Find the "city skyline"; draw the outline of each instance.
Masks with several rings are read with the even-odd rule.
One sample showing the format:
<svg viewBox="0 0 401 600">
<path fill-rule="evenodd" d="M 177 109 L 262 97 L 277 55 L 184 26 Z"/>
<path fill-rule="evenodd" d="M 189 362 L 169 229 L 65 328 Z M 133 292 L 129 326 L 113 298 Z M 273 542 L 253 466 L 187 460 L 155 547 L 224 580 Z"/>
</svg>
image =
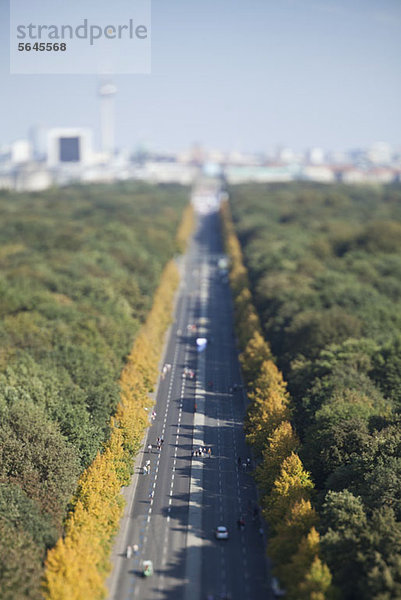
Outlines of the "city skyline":
<svg viewBox="0 0 401 600">
<path fill-rule="evenodd" d="M 399 106 L 401 87 L 398 64 L 401 46 L 398 34 L 401 18 L 401 6 L 394 0 L 357 2 L 350 8 L 345 1 L 309 0 L 301 4 L 295 0 L 283 0 L 279 6 L 252 0 L 245 7 L 242 3 L 222 1 L 215 5 L 209 0 L 199 5 L 174 1 L 167 6 L 156 0 L 152 3 L 152 75 L 120 75 L 112 78 L 118 89 L 116 97 L 116 146 L 130 148 L 145 145 L 153 149 L 179 151 L 197 141 L 206 147 L 249 152 L 267 152 L 279 146 L 289 146 L 297 152 L 313 147 L 322 147 L 328 150 L 343 150 L 369 146 L 381 140 L 397 148 L 401 141 L 401 110 Z M 100 79 L 95 75 L 10 75 L 8 61 L 8 3 L 3 2 L 0 7 L 2 50 L 0 64 L 2 95 L 0 102 L 2 117 L 0 143 L 4 144 L 25 137 L 31 126 L 56 127 L 88 127 L 98 132 L 100 119 L 97 94 Z"/>
</svg>

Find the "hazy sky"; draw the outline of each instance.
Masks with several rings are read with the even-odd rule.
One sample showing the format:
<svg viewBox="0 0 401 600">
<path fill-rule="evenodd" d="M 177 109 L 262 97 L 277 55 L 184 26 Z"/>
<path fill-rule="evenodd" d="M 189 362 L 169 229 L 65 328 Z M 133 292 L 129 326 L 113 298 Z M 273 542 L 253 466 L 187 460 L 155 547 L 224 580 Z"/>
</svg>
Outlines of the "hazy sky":
<svg viewBox="0 0 401 600">
<path fill-rule="evenodd" d="M 280 144 L 290 146 L 298 150 L 313 146 L 338 149 L 366 146 L 377 140 L 401 146 L 401 0 L 152 0 L 152 75 L 116 75 L 116 140 L 118 146 L 132 148 L 143 143 L 154 149 L 182 149 L 196 140 L 210 147 L 225 149 L 266 151 Z M 9 75 L 9 1 L 0 0 L 0 145 L 25 136 L 30 126 L 88 126 L 98 130 L 99 114 L 96 76 L 80 75 Z M 119 0 L 114 0 L 113 5 L 118 13 Z"/>
</svg>

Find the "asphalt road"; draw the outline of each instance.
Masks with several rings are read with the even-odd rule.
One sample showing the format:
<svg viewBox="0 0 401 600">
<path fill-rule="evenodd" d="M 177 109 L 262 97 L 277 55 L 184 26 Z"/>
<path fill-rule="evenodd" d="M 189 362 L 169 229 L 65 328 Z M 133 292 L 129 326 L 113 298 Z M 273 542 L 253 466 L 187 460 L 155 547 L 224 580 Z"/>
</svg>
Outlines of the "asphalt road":
<svg viewBox="0 0 401 600">
<path fill-rule="evenodd" d="M 260 529 L 259 517 L 255 516 L 256 491 L 251 474 L 252 467 L 242 467 L 249 455 L 242 428 L 245 402 L 242 390 L 229 391 L 233 385 L 241 382 L 233 325 L 230 290 L 220 277 L 216 261 L 222 252 L 219 218 L 217 213 L 199 215 L 198 227 L 187 255 L 178 299 L 175 319 L 166 348 L 165 361 L 172 367 L 159 382 L 155 408 L 156 416 L 151 425 L 144 451 L 139 458 L 135 491 L 119 536 L 120 549 L 114 553 L 114 569 L 110 587 L 112 600 L 206 600 L 210 594 L 216 600 L 226 593 L 231 600 L 270 600 L 264 548 L 264 536 Z M 144 559 L 153 560 L 154 575 L 148 578 L 142 577 L 141 566 Z M 229 540 L 215 540 L 214 529 L 219 525 L 225 525 L 229 531 Z M 209 340 L 205 352 L 196 352 L 196 338 L 204 336 Z M 138 551 L 129 559 L 123 555 L 127 544 L 138 545 Z M 191 456 L 201 446 L 211 450 L 211 455 Z M 185 366 L 195 371 L 197 378 L 182 377 Z M 239 529 L 236 523 L 240 516 L 245 520 L 245 529 Z M 156 447 L 157 436 L 165 440 L 159 452 Z M 150 473 L 144 475 L 142 467 L 150 460 Z M 196 331 L 187 326 L 196 323 Z M 147 450 L 147 444 L 153 444 L 152 451 Z"/>
</svg>

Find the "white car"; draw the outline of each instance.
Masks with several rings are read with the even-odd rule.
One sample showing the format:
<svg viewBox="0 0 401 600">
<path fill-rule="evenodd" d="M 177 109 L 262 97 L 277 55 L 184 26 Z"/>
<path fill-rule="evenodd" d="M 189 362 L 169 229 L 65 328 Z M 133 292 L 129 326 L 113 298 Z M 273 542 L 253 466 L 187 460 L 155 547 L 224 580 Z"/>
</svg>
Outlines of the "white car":
<svg viewBox="0 0 401 600">
<path fill-rule="evenodd" d="M 215 530 L 215 535 L 216 539 L 228 539 L 229 536 L 227 527 L 223 526 L 218 526 Z"/>
</svg>

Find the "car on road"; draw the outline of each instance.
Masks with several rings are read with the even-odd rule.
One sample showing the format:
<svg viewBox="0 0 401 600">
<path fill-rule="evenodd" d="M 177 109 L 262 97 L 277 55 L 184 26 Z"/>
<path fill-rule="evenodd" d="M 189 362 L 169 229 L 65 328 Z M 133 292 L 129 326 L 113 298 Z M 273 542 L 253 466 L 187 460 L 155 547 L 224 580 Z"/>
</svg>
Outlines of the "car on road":
<svg viewBox="0 0 401 600">
<path fill-rule="evenodd" d="M 142 572 L 144 577 L 147 577 L 153 575 L 153 564 L 151 560 L 144 560 L 142 564 Z"/>
<path fill-rule="evenodd" d="M 216 539 L 226 540 L 229 536 L 227 527 L 221 525 L 215 528 L 215 535 Z"/>
</svg>

